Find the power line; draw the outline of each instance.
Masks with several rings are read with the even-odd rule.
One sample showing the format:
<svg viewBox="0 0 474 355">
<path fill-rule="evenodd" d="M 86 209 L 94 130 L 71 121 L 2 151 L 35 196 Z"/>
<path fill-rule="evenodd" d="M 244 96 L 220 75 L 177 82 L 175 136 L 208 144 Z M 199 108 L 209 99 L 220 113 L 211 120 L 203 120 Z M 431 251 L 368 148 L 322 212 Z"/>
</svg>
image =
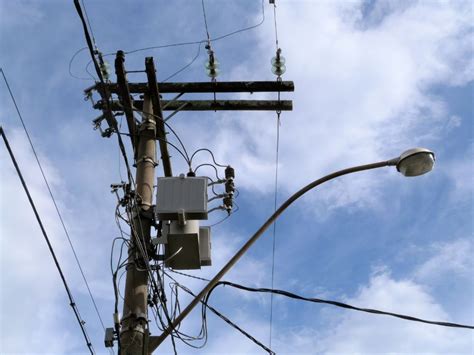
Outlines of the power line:
<svg viewBox="0 0 474 355">
<path fill-rule="evenodd" d="M 280 127 L 281 123 L 280 118 L 280 112 L 277 112 L 276 129 L 276 141 L 275 164 L 275 170 L 274 193 L 274 213 L 277 209 L 278 181 L 278 176 L 279 154 L 280 132 Z M 272 240 L 272 256 L 271 279 L 271 288 L 274 289 L 275 260 L 276 240 L 276 230 L 277 222 L 276 219 L 273 223 Z M 270 297 L 270 305 L 269 328 L 269 345 L 271 348 L 272 342 L 272 334 L 273 312 L 273 292 Z"/>
<path fill-rule="evenodd" d="M 65 224 L 51 188 L 47 179 L 32 141 L 14 96 L 4 72 L 2 68 L 0 68 L 2 75 L 19 118 L 30 145 L 36 161 L 54 206 L 59 219 L 68 241 L 70 247 L 73 253 L 75 260 L 85 284 L 89 295 L 94 307 L 95 311 L 105 332 L 105 327 L 101 316 L 87 280 L 76 252 L 71 239 L 68 231 Z"/>
<path fill-rule="evenodd" d="M 90 32 L 92 37 L 93 42 L 95 45 L 95 39 L 93 31 L 89 18 L 87 11 L 87 9 L 85 5 L 85 1 L 83 0 L 81 0 L 82 6 L 84 8 L 84 12 L 85 16 L 88 26 Z"/>
<path fill-rule="evenodd" d="M 277 209 L 278 178 L 279 153 L 280 133 L 280 127 L 281 123 L 280 118 L 281 111 L 277 111 L 276 130 L 276 142 L 275 165 L 275 176 L 274 199 L 274 213 Z M 271 289 L 275 288 L 274 287 L 275 261 L 276 239 L 276 228 L 277 222 L 276 219 L 273 223 L 272 240 L 272 256 L 271 279 Z M 274 22 L 275 42 L 277 54 L 278 59 L 280 50 L 279 48 L 278 33 L 277 19 L 276 8 L 276 0 L 273 0 L 273 16 Z M 270 305 L 269 328 L 269 345 L 271 348 L 272 342 L 273 318 L 273 293 L 271 293 L 270 298 Z M 280 92 L 278 92 L 278 101 L 280 101 Z M 277 81 L 281 80 L 280 74 L 277 78 Z"/>
<path fill-rule="evenodd" d="M 259 22 L 253 25 L 236 30 L 214 38 L 210 38 L 208 33 L 208 39 L 204 40 L 191 41 L 185 42 L 179 42 L 161 45 L 145 47 L 140 48 L 128 51 L 124 51 L 124 54 L 131 54 L 143 51 L 176 47 L 192 45 L 198 45 L 198 49 L 196 54 L 190 62 L 163 80 L 165 82 L 177 75 L 188 68 L 196 61 L 200 54 L 202 44 L 208 42 L 208 40 L 213 41 L 218 41 L 234 35 L 240 33 L 248 31 L 256 28 L 262 25 L 265 21 L 264 0 L 262 0 L 261 3 L 262 18 Z M 94 76 L 89 72 L 88 68 L 92 61 L 95 65 L 94 57 L 86 66 L 86 72 L 95 80 Z M 71 69 L 70 71 L 70 75 L 78 79 L 85 80 L 90 80 L 86 78 L 77 77 L 71 74 Z M 72 62 L 74 58 L 78 53 L 75 53 L 70 61 L 69 68 L 71 68 Z M 102 56 L 105 57 L 113 55 L 116 53 L 107 53 Z M 84 18 L 84 26 L 86 30 L 86 27 L 86 22 Z M 206 32 L 208 32 L 207 29 L 207 18 L 206 21 Z"/>
<path fill-rule="evenodd" d="M 12 151 L 6 136 L 2 127 L 0 125 L 0 133 L 4 141 L 4 142 L 21 182 L 34 213 L 48 247 L 52 256 L 57 269 L 60 275 L 62 281 L 70 302 L 70 305 L 72 308 L 82 332 L 84 338 L 91 354 L 95 354 L 92 344 L 85 328 L 85 322 L 80 315 L 79 310 L 75 302 L 60 265 L 45 229 L 42 222 L 23 176 L 15 158 L 13 151 Z"/>
<path fill-rule="evenodd" d="M 375 309 L 357 307 L 341 302 L 316 298 L 311 298 L 302 296 L 283 290 L 263 288 L 254 288 L 225 281 L 218 281 L 206 296 L 206 300 L 209 299 L 210 295 L 217 286 L 230 286 L 242 290 L 251 292 L 272 293 L 284 296 L 290 298 L 310 302 L 328 304 L 339 307 L 367 313 L 391 316 L 409 321 L 418 322 L 440 326 L 457 328 L 472 329 L 474 330 L 474 326 L 456 323 L 428 320 L 407 315 L 392 312 L 388 312 Z"/>
<path fill-rule="evenodd" d="M 201 0 L 202 9 L 204 21 L 206 33 L 208 42 L 210 42 L 210 37 L 208 27 L 206 11 L 205 7 L 204 0 Z"/>
<path fill-rule="evenodd" d="M 172 47 L 184 46 L 196 44 L 201 44 L 207 42 L 207 40 L 198 40 L 196 41 L 180 42 L 162 45 L 152 46 L 140 48 L 128 51 L 124 51 L 125 54 L 130 54 L 142 51 L 157 49 L 167 48 Z M 256 28 L 260 26 L 265 22 L 264 0 L 262 0 L 261 3 L 262 19 L 257 23 L 253 25 L 236 30 L 214 38 L 210 38 L 211 41 L 217 41 L 234 35 L 240 33 Z M 116 53 L 108 53 L 103 56 L 114 55 Z"/>
</svg>

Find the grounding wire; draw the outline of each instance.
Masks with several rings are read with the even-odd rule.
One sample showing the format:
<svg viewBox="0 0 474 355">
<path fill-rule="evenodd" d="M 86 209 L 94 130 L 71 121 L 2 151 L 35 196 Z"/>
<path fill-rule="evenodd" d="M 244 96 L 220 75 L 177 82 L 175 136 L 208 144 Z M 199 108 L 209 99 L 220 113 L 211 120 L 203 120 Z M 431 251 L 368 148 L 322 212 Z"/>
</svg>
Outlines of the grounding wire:
<svg viewBox="0 0 474 355">
<path fill-rule="evenodd" d="M 230 286 L 242 290 L 252 292 L 273 293 L 294 299 L 316 303 L 329 304 L 334 306 L 352 310 L 374 314 L 383 315 L 399 318 L 404 320 L 424 323 L 434 325 L 448 327 L 469 329 L 474 330 L 474 325 L 469 325 L 440 321 L 433 321 L 393 312 L 388 312 L 370 308 L 363 308 L 354 306 L 341 302 L 316 298 L 311 298 L 302 296 L 283 290 L 263 288 L 255 288 L 241 285 L 226 281 L 218 281 L 208 293 L 205 300 L 208 300 L 212 292 L 219 286 Z"/>
<path fill-rule="evenodd" d="M 53 259 L 62 281 L 70 302 L 72 308 L 82 332 L 84 338 L 91 354 L 95 354 L 92 344 L 85 328 L 85 323 L 80 314 L 64 275 L 51 243 L 44 227 L 43 224 L 22 174 L 6 136 L 2 127 L 0 125 L 0 133 L 16 170 L 36 218 Z"/>
<path fill-rule="evenodd" d="M 34 156 L 52 201 L 59 219 L 68 241 L 70 247 L 73 253 L 75 260 L 85 284 L 90 298 L 96 313 L 104 331 L 105 331 L 105 326 L 92 293 L 78 257 L 61 214 L 55 198 L 51 188 L 47 179 L 32 141 L 27 128 L 7 79 L 4 72 L 2 68 L 0 68 L 2 75 L 19 118 L 32 150 Z"/>
</svg>

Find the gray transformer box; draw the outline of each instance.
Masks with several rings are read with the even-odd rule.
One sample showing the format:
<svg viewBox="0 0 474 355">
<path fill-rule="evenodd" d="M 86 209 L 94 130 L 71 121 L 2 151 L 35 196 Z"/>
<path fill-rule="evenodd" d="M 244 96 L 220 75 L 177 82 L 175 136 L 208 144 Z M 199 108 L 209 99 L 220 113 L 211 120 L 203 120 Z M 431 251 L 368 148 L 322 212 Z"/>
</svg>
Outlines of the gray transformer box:
<svg viewBox="0 0 474 355">
<path fill-rule="evenodd" d="M 206 177 L 185 177 L 184 175 L 179 177 L 158 177 L 157 190 L 156 215 L 158 220 L 179 220 L 183 213 L 186 220 L 207 220 L 208 216 L 207 204 L 208 198 L 207 194 L 208 180 Z"/>
</svg>

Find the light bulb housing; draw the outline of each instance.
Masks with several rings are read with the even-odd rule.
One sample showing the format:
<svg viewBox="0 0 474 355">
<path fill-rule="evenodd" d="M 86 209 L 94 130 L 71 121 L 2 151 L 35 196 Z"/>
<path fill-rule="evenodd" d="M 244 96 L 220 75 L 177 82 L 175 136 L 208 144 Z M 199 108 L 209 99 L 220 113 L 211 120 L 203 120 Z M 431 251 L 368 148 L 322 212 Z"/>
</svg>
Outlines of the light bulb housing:
<svg viewBox="0 0 474 355">
<path fill-rule="evenodd" d="M 408 177 L 412 177 L 422 175 L 432 170 L 434 165 L 435 159 L 435 153 L 425 148 L 414 148 L 406 151 L 401 154 L 396 165 L 398 171 L 403 175 Z"/>
</svg>

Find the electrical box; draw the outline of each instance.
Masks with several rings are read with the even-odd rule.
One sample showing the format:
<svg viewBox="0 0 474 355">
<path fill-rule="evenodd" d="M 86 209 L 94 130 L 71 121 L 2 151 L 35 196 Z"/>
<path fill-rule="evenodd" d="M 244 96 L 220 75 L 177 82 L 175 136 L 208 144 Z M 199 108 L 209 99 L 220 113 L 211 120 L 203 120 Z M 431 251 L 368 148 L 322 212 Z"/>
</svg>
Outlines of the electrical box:
<svg viewBox="0 0 474 355">
<path fill-rule="evenodd" d="M 104 343 L 106 348 L 112 348 L 114 345 L 114 329 L 112 328 L 106 328 L 105 333 Z"/>
<path fill-rule="evenodd" d="M 208 199 L 207 193 L 208 181 L 207 177 L 186 177 L 182 175 L 179 177 L 162 177 L 158 178 L 157 189 L 156 215 L 158 220 L 206 220 L 208 217 L 207 203 Z"/>
<path fill-rule="evenodd" d="M 200 269 L 201 265 L 200 257 L 199 236 L 197 233 L 191 233 L 189 234 L 168 234 L 168 240 L 166 258 L 167 256 L 167 266 L 177 270 L 183 270 Z"/>
<path fill-rule="evenodd" d="M 187 220 L 185 225 L 180 225 L 179 222 L 173 221 L 165 228 L 163 233 L 166 238 L 166 245 L 165 262 L 167 266 L 177 270 L 186 270 L 199 269 L 203 266 L 211 266 L 211 242 L 210 227 L 199 227 L 199 221 L 195 220 Z"/>
<path fill-rule="evenodd" d="M 199 230 L 199 244 L 200 256 L 201 266 L 210 266 L 212 265 L 211 256 L 211 237 L 210 230 L 211 232 L 211 227 L 207 226 L 208 227 L 200 227 Z"/>
</svg>

